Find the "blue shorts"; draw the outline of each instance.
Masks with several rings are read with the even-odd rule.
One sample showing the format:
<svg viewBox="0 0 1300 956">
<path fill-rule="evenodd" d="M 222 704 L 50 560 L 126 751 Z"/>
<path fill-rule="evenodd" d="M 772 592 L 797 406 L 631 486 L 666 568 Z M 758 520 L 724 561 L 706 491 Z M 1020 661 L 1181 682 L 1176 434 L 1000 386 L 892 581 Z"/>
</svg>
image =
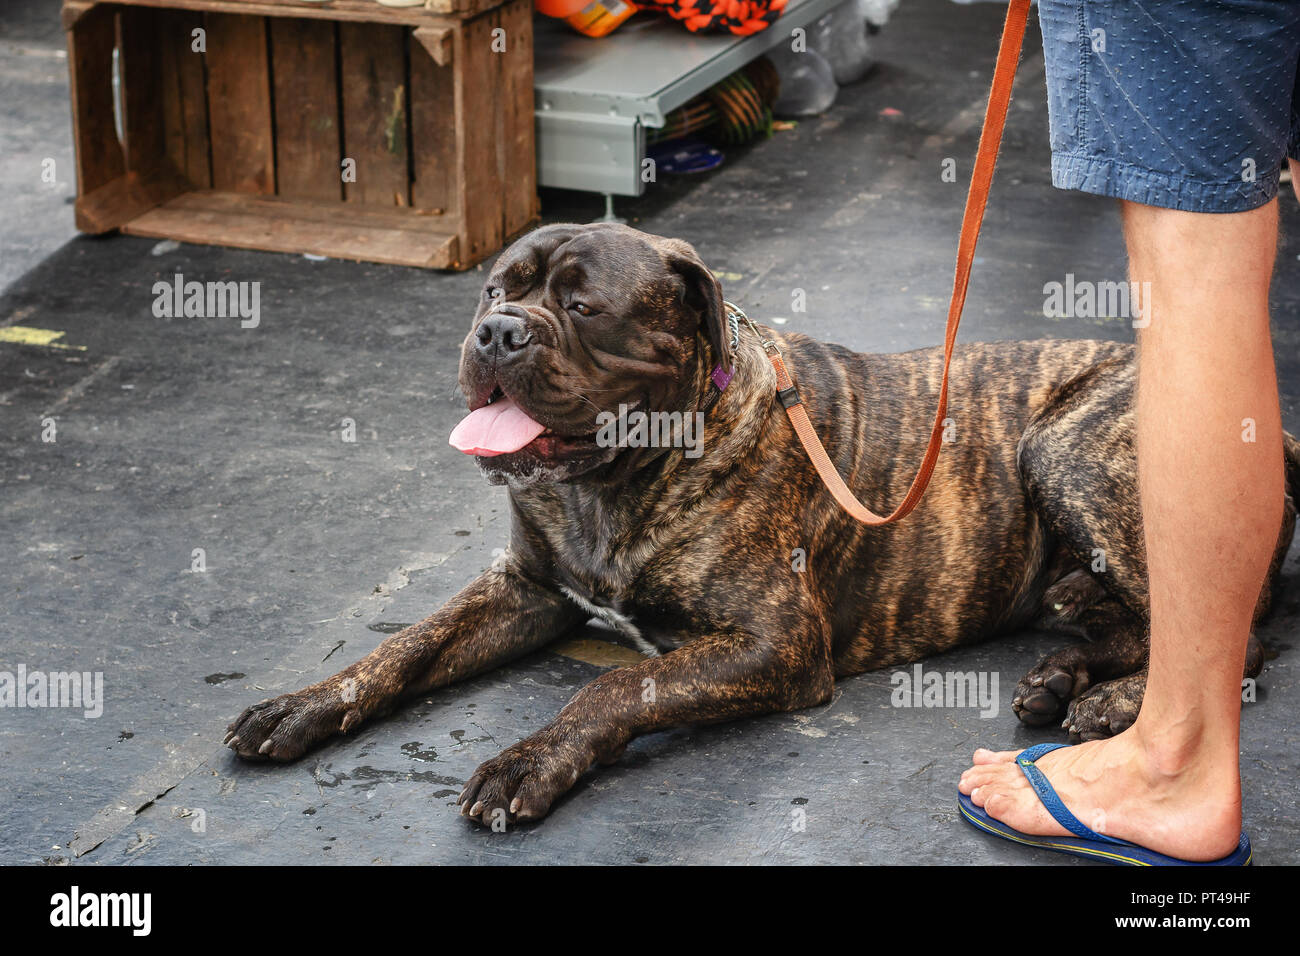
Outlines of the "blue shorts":
<svg viewBox="0 0 1300 956">
<path fill-rule="evenodd" d="M 1300 158 L 1300 89 L 1297 85 L 1297 65 L 1300 60 L 1300 3 L 1292 0 L 1038 0 L 1048 91 L 1053 185 L 1155 206 L 1206 213 L 1240 212 L 1261 206 L 1277 195 L 1280 169 L 1287 157 Z"/>
</svg>

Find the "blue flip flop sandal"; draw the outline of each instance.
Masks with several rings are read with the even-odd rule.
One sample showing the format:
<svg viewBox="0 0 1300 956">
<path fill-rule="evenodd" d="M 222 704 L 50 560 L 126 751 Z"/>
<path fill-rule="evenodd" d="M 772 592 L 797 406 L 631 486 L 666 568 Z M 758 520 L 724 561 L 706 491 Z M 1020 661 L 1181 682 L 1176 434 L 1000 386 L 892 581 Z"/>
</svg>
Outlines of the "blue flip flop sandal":
<svg viewBox="0 0 1300 956">
<path fill-rule="evenodd" d="M 1095 832 L 1083 824 L 1067 809 L 1050 783 L 1035 763 L 1043 754 L 1071 745 L 1047 743 L 1027 748 L 1015 760 L 1048 811 L 1073 837 L 1041 836 L 1022 833 L 991 817 L 967 796 L 959 792 L 959 808 L 964 818 L 976 828 L 1016 843 L 1103 861 L 1117 865 L 1140 866 L 1248 866 L 1252 861 L 1251 843 L 1243 831 L 1235 851 L 1219 860 L 1204 862 L 1187 861 L 1155 852 L 1130 842 L 1109 837 Z"/>
</svg>

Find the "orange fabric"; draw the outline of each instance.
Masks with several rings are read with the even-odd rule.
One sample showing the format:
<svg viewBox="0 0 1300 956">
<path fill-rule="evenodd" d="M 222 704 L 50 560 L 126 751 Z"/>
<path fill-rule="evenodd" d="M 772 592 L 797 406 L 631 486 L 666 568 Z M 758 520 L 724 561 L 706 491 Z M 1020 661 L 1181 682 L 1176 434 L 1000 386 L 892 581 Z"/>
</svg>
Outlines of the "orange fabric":
<svg viewBox="0 0 1300 956">
<path fill-rule="evenodd" d="M 945 336 L 943 373 L 937 409 L 928 445 L 920 467 L 904 499 L 891 514 L 881 517 L 862 504 L 847 486 L 824 449 L 801 401 L 787 407 L 787 415 L 809 458 L 832 496 L 857 522 L 872 526 L 889 525 L 910 513 L 921 500 L 937 462 L 942 445 L 942 435 L 949 385 L 949 369 L 981 225 L 991 186 L 1027 20 L 1030 0 L 1010 0 L 994 73 L 991 90 L 961 226 L 954 281 Z M 780 355 L 774 349 L 768 353 L 777 375 L 778 390 L 786 390 L 794 386 Z"/>
<path fill-rule="evenodd" d="M 680 21 L 690 32 L 728 31 L 737 35 L 750 35 L 764 29 L 777 19 L 784 10 L 787 0 L 636 0 L 637 6 L 642 9 L 663 12 Z"/>
</svg>

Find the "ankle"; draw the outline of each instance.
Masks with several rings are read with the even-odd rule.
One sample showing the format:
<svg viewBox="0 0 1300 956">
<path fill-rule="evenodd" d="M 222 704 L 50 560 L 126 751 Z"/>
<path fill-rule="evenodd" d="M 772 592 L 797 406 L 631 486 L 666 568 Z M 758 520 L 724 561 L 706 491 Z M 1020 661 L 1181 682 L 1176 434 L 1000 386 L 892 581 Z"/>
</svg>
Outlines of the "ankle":
<svg viewBox="0 0 1300 956">
<path fill-rule="evenodd" d="M 1188 778 L 1202 784 L 1221 780 L 1227 782 L 1238 778 L 1238 746 L 1235 729 L 1231 732 L 1211 732 L 1204 722 L 1190 715 L 1175 721 L 1142 720 L 1141 714 L 1130 730 L 1145 770 L 1154 782 L 1171 783 Z"/>
</svg>

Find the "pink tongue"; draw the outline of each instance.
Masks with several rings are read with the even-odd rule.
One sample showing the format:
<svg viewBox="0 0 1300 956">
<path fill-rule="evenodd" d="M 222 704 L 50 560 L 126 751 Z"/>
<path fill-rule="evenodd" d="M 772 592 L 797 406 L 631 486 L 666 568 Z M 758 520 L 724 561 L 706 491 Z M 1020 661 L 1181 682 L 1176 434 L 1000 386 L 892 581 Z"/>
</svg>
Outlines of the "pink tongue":
<svg viewBox="0 0 1300 956">
<path fill-rule="evenodd" d="M 501 398 L 491 404 L 473 411 L 458 424 L 450 435 L 449 444 L 467 454 L 488 457 L 517 451 L 527 445 L 545 430 L 545 426 L 535 421 L 509 398 Z"/>
</svg>

